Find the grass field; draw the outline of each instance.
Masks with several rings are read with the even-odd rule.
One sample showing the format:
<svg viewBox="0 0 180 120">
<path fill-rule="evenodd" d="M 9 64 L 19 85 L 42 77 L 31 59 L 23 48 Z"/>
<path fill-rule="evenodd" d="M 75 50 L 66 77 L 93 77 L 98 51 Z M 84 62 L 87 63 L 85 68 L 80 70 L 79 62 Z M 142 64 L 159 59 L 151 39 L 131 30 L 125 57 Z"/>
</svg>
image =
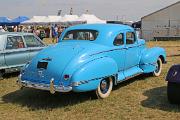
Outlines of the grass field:
<svg viewBox="0 0 180 120">
<path fill-rule="evenodd" d="M 166 92 L 166 84 L 165 77 L 170 66 L 174 64 L 180 63 L 180 41 L 168 41 L 164 42 L 147 42 L 148 46 L 161 46 L 165 48 L 167 52 L 167 63 L 163 67 L 162 75 L 159 77 L 154 77 L 147 75 L 142 75 L 134 78 L 130 80 L 118 85 L 112 92 L 110 96 L 106 99 L 101 100 L 99 99 L 93 99 L 91 93 L 66 93 L 68 94 L 57 93 L 53 95 L 47 91 L 43 91 L 31 89 L 25 88 L 27 89 L 20 90 L 16 84 L 16 81 L 18 73 L 6 75 L 4 80 L 0 80 L 0 119 L 5 120 L 12 120 L 16 119 L 21 120 L 27 119 L 38 120 L 57 120 L 64 119 L 68 120 L 72 119 L 83 120 L 101 120 L 105 119 L 110 120 L 147 120 L 151 119 L 154 120 L 176 120 L 180 119 L 180 106 L 176 105 L 172 105 L 168 103 Z"/>
</svg>

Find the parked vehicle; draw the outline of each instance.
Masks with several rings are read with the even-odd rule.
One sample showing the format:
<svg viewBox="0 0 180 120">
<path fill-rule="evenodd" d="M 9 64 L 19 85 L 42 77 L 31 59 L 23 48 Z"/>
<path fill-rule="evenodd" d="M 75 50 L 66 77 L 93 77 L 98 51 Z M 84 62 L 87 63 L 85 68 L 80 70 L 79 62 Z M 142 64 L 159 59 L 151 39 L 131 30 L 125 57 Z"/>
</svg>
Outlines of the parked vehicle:
<svg viewBox="0 0 180 120">
<path fill-rule="evenodd" d="M 180 64 L 176 64 L 178 65 L 174 65 L 170 68 L 166 77 L 166 81 L 168 81 L 167 86 L 167 93 L 168 99 L 170 103 L 176 103 L 174 104 L 180 103 L 180 93 L 179 95 L 180 89 Z"/>
<path fill-rule="evenodd" d="M 19 71 L 21 70 L 19 69 L 32 59 L 32 57 L 36 55 L 39 51 L 45 47 L 45 44 L 36 36 L 35 36 L 31 33 L 22 33 L 0 32 L 0 74 L 1 78 L 4 73 Z"/>
<path fill-rule="evenodd" d="M 147 48 L 144 40 L 138 39 L 135 32 L 133 28 L 125 25 L 111 24 L 89 24 L 84 25 L 79 25 L 70 27 L 63 32 L 59 40 L 59 43 L 53 46 L 51 46 L 43 50 L 28 64 L 26 66 L 19 77 L 18 84 L 23 87 L 28 87 L 45 90 L 49 90 L 52 94 L 56 91 L 61 92 L 67 92 L 72 91 L 77 92 L 96 91 L 97 97 L 102 98 L 108 97 L 111 91 L 113 86 L 123 81 L 143 73 L 151 73 L 155 76 L 159 76 L 161 72 L 162 67 L 162 63 L 166 63 L 166 54 L 164 49 L 159 47 Z"/>
</svg>

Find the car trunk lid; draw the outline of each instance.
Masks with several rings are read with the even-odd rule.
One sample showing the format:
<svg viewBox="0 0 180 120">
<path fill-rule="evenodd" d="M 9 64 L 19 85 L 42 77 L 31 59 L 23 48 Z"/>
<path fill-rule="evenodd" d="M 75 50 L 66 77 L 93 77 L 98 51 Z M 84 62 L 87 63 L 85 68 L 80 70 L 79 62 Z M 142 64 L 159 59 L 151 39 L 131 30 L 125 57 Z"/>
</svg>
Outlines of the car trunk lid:
<svg viewBox="0 0 180 120">
<path fill-rule="evenodd" d="M 24 76 L 26 78 L 22 78 L 31 82 L 49 84 L 51 79 L 54 79 L 54 84 L 57 85 L 62 81 L 60 79 L 65 68 L 68 64 L 79 52 L 83 50 L 83 48 L 79 46 L 61 45 L 54 45 L 56 46 L 52 46 L 44 50 L 33 59 L 27 70 L 22 77 Z"/>
</svg>

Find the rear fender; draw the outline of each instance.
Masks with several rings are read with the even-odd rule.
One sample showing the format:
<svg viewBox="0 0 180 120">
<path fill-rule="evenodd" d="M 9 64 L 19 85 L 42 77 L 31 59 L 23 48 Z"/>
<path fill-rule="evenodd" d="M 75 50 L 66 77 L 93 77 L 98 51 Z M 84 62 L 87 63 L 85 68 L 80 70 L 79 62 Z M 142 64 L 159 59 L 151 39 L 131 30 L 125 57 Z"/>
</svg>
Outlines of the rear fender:
<svg viewBox="0 0 180 120">
<path fill-rule="evenodd" d="M 163 63 L 165 63 L 166 59 L 166 53 L 164 49 L 159 47 L 152 47 L 154 48 L 149 48 L 144 50 L 142 53 L 141 59 L 140 62 L 140 68 L 143 69 L 144 73 L 148 73 L 152 72 L 156 69 L 155 65 L 159 57 L 160 57 Z"/>
<path fill-rule="evenodd" d="M 98 86 L 100 82 L 103 78 L 108 77 L 114 75 L 118 72 L 118 68 L 116 63 L 113 59 L 106 57 L 101 57 L 103 58 L 98 58 L 89 62 L 85 64 L 79 69 L 75 72 L 74 73 L 71 80 L 72 80 L 71 82 L 73 87 L 73 91 L 78 92 L 89 91 L 97 89 Z"/>
</svg>

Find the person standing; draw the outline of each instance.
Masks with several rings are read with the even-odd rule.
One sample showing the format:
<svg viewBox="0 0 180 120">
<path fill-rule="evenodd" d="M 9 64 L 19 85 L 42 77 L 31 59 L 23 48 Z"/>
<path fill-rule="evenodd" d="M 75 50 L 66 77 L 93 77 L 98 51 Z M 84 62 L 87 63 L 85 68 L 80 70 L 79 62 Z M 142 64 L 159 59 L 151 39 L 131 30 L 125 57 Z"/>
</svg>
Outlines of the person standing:
<svg viewBox="0 0 180 120">
<path fill-rule="evenodd" d="M 58 28 L 56 24 L 54 25 L 56 26 L 52 27 L 53 38 L 52 42 L 54 43 L 54 40 L 56 44 L 58 41 Z"/>
<path fill-rule="evenodd" d="M 0 28 L 0 32 L 5 32 L 5 31 L 1 25 Z"/>
<path fill-rule="evenodd" d="M 62 27 L 60 25 L 58 28 L 58 39 L 63 31 Z"/>
</svg>

